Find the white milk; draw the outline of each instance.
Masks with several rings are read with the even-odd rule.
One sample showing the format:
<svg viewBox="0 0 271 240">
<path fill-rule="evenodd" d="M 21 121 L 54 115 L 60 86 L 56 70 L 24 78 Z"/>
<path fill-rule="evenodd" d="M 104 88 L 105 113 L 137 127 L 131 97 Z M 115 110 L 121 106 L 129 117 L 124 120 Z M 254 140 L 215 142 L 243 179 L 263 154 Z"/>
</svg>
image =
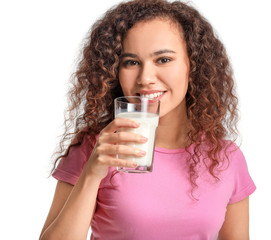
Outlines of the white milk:
<svg viewBox="0 0 271 240">
<path fill-rule="evenodd" d="M 121 144 L 131 146 L 145 151 L 146 153 L 147 154 L 143 157 L 136 157 L 125 155 L 118 155 L 118 158 L 131 160 L 137 162 L 138 166 L 145 166 L 150 167 L 152 164 L 153 156 L 153 152 L 155 140 L 155 137 L 156 129 L 158 125 L 159 117 L 157 114 L 151 113 L 132 112 L 126 113 L 120 113 L 116 115 L 116 118 L 126 118 L 131 119 L 141 124 L 138 128 L 121 128 L 117 131 L 123 131 L 137 133 L 149 139 L 146 143 L 129 143 L 131 142 L 119 143 Z"/>
</svg>

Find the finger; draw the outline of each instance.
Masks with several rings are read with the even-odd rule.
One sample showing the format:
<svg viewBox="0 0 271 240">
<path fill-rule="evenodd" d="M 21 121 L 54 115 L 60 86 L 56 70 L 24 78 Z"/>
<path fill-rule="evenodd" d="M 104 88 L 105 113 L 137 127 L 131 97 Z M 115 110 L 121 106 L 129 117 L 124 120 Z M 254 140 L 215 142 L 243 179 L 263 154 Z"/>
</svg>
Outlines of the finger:
<svg viewBox="0 0 271 240">
<path fill-rule="evenodd" d="M 104 156 L 104 157 L 103 161 L 106 162 L 106 165 L 114 167 L 124 167 L 133 168 L 137 167 L 137 163 L 130 160 L 128 160 L 120 159 L 109 156 Z"/>
<path fill-rule="evenodd" d="M 100 136 L 99 140 L 100 142 L 116 144 L 116 143 L 127 142 L 145 143 L 148 139 L 145 137 L 139 134 L 130 132 L 116 132 L 114 133 L 105 133 Z"/>
<path fill-rule="evenodd" d="M 129 146 L 121 145 L 104 144 L 97 147 L 96 152 L 97 154 L 102 155 L 115 155 L 119 154 L 124 155 L 131 155 L 137 157 L 142 157 L 146 155 L 146 152 L 140 149 Z"/>
<path fill-rule="evenodd" d="M 118 128 L 135 128 L 139 127 L 139 123 L 130 119 L 122 118 L 116 118 L 110 123 L 102 130 L 104 132 L 111 133 L 115 132 Z"/>
</svg>

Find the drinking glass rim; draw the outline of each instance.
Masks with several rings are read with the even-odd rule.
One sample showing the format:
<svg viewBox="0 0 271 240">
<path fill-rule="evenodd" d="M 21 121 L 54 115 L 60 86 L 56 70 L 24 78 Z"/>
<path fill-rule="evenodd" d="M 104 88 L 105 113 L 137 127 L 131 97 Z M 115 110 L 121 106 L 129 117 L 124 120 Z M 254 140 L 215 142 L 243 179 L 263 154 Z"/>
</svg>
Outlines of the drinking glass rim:
<svg viewBox="0 0 271 240">
<path fill-rule="evenodd" d="M 150 100 L 151 99 L 145 98 L 147 97 L 135 96 L 120 96 L 122 97 L 118 97 L 113 100 L 116 102 L 118 101 L 126 103 L 125 101 L 121 101 L 121 99 L 128 99 L 126 98 L 134 99 L 138 99 L 143 100 L 143 102 Z M 151 104 L 160 103 L 160 100 L 159 99 L 155 100 L 153 99 L 151 100 L 155 102 L 150 102 L 147 104 Z M 142 100 L 141 102 L 135 103 L 132 104 L 141 104 Z"/>
</svg>

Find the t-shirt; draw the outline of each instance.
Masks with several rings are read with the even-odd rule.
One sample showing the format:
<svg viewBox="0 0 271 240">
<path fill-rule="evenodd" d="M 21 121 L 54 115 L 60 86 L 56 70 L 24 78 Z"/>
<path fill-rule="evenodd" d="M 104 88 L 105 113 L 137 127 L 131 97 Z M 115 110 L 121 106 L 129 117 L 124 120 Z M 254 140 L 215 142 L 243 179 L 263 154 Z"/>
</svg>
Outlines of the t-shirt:
<svg viewBox="0 0 271 240">
<path fill-rule="evenodd" d="M 188 153 L 183 149 L 168 149 L 155 147 L 153 172 L 145 174 L 117 172 L 114 167 L 109 167 L 107 176 L 101 181 L 97 197 L 97 207 L 91 223 L 91 240 L 148 240 L 152 239 L 159 240 L 173 240 L 177 239 L 188 240 L 215 240 L 224 221 L 227 205 L 235 203 L 247 197 L 254 192 L 256 188 L 249 174 L 246 162 L 241 150 L 233 143 L 228 150 L 228 161 L 220 165 L 216 172 L 220 180 L 217 180 L 211 176 L 207 168 L 208 158 L 204 165 L 203 160 L 206 156 L 202 153 L 201 160 L 197 166 L 197 186 L 191 194 L 191 185 L 189 176 L 189 166 L 187 162 Z M 57 179 L 70 183 L 74 185 L 79 177 L 83 168 L 91 153 L 89 140 L 85 139 L 80 146 L 72 148 L 68 157 L 62 159 L 53 175 Z M 188 150 L 193 150 L 193 143 Z"/>
</svg>

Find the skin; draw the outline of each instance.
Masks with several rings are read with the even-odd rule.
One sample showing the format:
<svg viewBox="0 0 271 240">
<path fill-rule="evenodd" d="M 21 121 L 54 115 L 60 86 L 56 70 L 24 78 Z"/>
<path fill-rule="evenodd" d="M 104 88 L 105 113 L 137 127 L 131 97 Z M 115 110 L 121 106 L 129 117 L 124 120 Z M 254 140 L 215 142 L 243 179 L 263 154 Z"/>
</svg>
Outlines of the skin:
<svg viewBox="0 0 271 240">
<path fill-rule="evenodd" d="M 175 148 L 182 147 L 187 145 L 186 135 L 189 123 L 187 117 L 185 103 L 185 96 L 188 84 L 189 63 L 185 45 L 180 27 L 167 20 L 155 19 L 147 22 L 137 23 L 128 33 L 123 42 L 123 52 L 119 72 L 119 79 L 125 95 L 136 95 L 139 91 L 152 89 L 166 91 L 165 95 L 161 99 L 161 110 L 157 135 L 156 146 L 168 148 Z M 90 223 L 96 208 L 96 200 L 100 182 L 107 174 L 108 166 L 135 167 L 134 162 L 114 158 L 113 154 L 126 154 L 140 157 L 140 150 L 133 147 L 115 144 L 122 142 L 146 142 L 140 135 L 129 132 L 115 132 L 120 128 L 138 128 L 132 120 L 118 118 L 114 120 L 102 130 L 93 151 L 82 172 L 75 187 L 65 182 L 58 181 L 52 205 L 41 233 L 40 239 L 86 239 Z M 228 205 L 224 223 L 219 234 L 219 240 L 248 240 L 249 202 L 247 198 L 234 204 Z"/>
<path fill-rule="evenodd" d="M 155 19 L 147 23 L 143 22 L 137 23 L 128 33 L 123 44 L 123 56 L 119 71 L 119 78 L 121 86 L 125 95 L 132 96 L 144 89 L 145 90 L 150 90 L 154 89 L 167 91 L 165 95 L 160 99 L 161 105 L 159 124 L 157 131 L 156 142 L 156 146 L 167 148 L 181 148 L 189 144 L 185 136 L 189 125 L 187 117 L 185 96 L 188 88 L 189 70 L 189 61 L 186 48 L 186 44 L 180 27 L 169 20 L 167 21 L 159 19 Z M 249 202 L 248 198 L 237 203 L 228 205 L 224 223 L 219 235 L 219 239 L 224 240 L 244 240 L 249 239 L 249 226 L 248 222 Z"/>
<path fill-rule="evenodd" d="M 119 70 L 119 79 L 124 95 L 133 96 L 142 91 L 158 90 L 158 92 L 163 91 L 167 91 L 160 100 L 161 103 L 159 125 L 157 129 L 156 142 L 156 146 L 167 148 L 181 148 L 187 146 L 187 139 L 185 138 L 187 131 L 188 121 L 187 117 L 185 96 L 188 88 L 189 70 L 189 61 L 186 49 L 186 45 L 182 34 L 177 26 L 169 20 L 155 20 L 148 23 L 142 22 L 137 23 L 128 33 L 123 44 L 123 50 L 121 62 Z M 169 133 L 165 136 L 165 132 Z"/>
</svg>

